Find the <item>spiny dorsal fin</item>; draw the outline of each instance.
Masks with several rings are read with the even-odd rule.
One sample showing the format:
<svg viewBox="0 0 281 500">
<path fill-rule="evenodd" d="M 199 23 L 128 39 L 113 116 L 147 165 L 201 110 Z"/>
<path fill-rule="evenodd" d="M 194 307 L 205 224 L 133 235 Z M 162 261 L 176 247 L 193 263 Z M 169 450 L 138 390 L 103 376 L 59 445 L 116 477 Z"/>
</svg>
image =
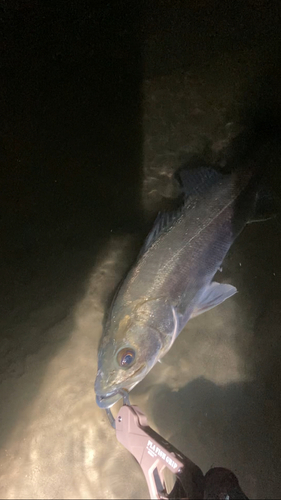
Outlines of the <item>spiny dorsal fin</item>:
<svg viewBox="0 0 281 500">
<path fill-rule="evenodd" d="M 179 217 L 182 212 L 182 206 L 177 210 L 163 213 L 159 212 L 152 228 L 148 235 L 140 252 L 139 257 L 143 255 L 154 243 L 158 239 L 160 235 L 168 230 Z"/>
<path fill-rule="evenodd" d="M 199 167 L 194 169 L 181 168 L 175 173 L 175 177 L 178 181 L 183 191 L 184 197 L 184 202 L 177 210 L 170 212 L 158 213 L 152 229 L 148 235 L 138 257 L 141 256 L 152 246 L 162 233 L 166 232 L 180 216 L 190 195 L 196 195 L 201 194 L 224 177 L 224 176 L 214 169 L 209 167 Z"/>
<path fill-rule="evenodd" d="M 223 179 L 224 175 L 219 172 L 213 168 L 209 167 L 199 167 L 197 168 L 188 169 L 186 168 L 180 168 L 175 174 L 175 178 L 179 183 L 182 189 L 185 199 L 193 195 L 201 194 L 218 182 Z"/>
</svg>

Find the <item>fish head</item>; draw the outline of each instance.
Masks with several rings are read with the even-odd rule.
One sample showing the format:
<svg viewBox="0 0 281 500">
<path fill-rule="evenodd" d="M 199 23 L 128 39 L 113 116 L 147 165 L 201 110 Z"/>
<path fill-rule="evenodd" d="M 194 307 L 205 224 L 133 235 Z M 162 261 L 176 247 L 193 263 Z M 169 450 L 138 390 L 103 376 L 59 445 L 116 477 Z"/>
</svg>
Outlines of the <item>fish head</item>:
<svg viewBox="0 0 281 500">
<path fill-rule="evenodd" d="M 106 409 L 114 405 L 122 396 L 119 392 L 123 390 L 131 391 L 146 375 L 152 368 L 158 360 L 160 356 L 162 347 L 162 342 L 160 333 L 150 326 L 142 322 L 133 322 L 129 321 L 125 329 L 121 327 L 118 334 L 113 337 L 105 335 L 102 340 L 99 351 L 98 358 L 98 370 L 95 384 L 96 400 L 99 407 Z"/>
</svg>

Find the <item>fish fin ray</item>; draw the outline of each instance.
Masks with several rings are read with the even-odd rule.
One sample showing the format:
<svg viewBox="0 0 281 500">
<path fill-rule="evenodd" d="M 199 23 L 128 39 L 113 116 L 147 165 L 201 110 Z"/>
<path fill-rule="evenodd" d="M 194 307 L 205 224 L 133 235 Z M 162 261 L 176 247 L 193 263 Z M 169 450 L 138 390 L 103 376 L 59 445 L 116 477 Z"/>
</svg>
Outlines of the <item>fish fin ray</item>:
<svg viewBox="0 0 281 500">
<path fill-rule="evenodd" d="M 222 180 L 225 175 L 210 167 L 204 167 L 190 168 L 182 167 L 175 173 L 175 177 L 179 184 L 183 192 L 186 201 L 191 195 L 197 195 L 203 193 L 220 180 Z"/>
<path fill-rule="evenodd" d="M 205 288 L 203 294 L 201 294 L 199 300 L 195 306 L 190 317 L 193 318 L 215 307 L 223 302 L 230 297 L 234 295 L 237 291 L 236 287 L 228 284 L 220 284 L 216 282 L 212 282 L 209 286 Z"/>
<path fill-rule="evenodd" d="M 276 216 L 278 212 L 277 206 L 277 202 L 276 198 L 267 188 L 263 187 L 257 192 L 255 205 L 253 213 L 251 217 L 248 221 L 248 225 L 250 223 L 264 221 L 268 220 Z"/>
<path fill-rule="evenodd" d="M 177 219 L 179 218 L 187 204 L 191 195 L 198 195 L 203 193 L 209 189 L 213 185 L 224 178 L 226 174 L 222 174 L 213 168 L 209 167 L 201 167 L 189 169 L 182 167 L 175 173 L 175 177 L 182 189 L 184 198 L 180 205 L 176 210 L 168 212 L 159 212 L 151 230 L 148 235 L 140 252 L 139 257 L 143 256 L 147 251 L 158 239 L 160 235 L 168 231 Z"/>
</svg>

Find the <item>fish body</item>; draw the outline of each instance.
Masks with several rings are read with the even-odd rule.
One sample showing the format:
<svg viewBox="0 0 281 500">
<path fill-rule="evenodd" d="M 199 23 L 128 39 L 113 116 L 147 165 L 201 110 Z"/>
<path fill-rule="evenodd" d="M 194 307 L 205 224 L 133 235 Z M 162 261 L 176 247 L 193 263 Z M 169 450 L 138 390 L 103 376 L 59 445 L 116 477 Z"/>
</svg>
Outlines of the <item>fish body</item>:
<svg viewBox="0 0 281 500">
<path fill-rule="evenodd" d="M 103 408 L 108 408 L 121 398 L 119 391 L 124 388 L 129 391 L 146 376 L 151 369 L 169 350 L 189 319 L 214 307 L 233 295 L 238 290 L 233 286 L 212 281 L 231 245 L 247 223 L 253 220 L 267 219 L 272 215 L 268 196 L 259 186 L 257 179 L 251 170 L 246 172 L 238 171 L 224 175 L 209 167 L 189 170 L 183 169 L 176 174 L 183 191 L 183 203 L 179 210 L 158 216 L 139 256 L 122 283 L 113 301 L 104 329 L 98 355 L 98 370 L 95 386 L 97 404 Z"/>
</svg>

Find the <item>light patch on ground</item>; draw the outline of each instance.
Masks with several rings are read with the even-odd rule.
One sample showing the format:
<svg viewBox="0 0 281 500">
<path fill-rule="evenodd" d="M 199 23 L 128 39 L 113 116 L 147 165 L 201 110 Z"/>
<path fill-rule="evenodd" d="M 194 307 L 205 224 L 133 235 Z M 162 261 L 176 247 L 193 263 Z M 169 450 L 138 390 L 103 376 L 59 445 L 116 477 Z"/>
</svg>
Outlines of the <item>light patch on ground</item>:
<svg viewBox="0 0 281 500">
<path fill-rule="evenodd" d="M 104 412 L 97 407 L 95 402 L 94 383 L 97 366 L 97 351 L 98 341 L 101 334 L 102 313 L 100 299 L 100 292 L 105 283 L 113 285 L 117 278 L 114 268 L 128 242 L 124 239 L 122 247 L 121 240 L 113 242 L 114 252 L 104 251 L 99 267 L 93 271 L 85 297 L 77 307 L 74 327 L 70 337 L 50 361 L 38 394 L 21 416 L 0 455 L 0 473 L 1 479 L 0 498 L 122 498 L 147 498 L 147 490 L 141 471 L 131 456 L 119 444 Z M 27 362 L 28 369 L 18 381 L 22 388 L 22 392 L 26 391 L 32 377 L 36 377 L 36 371 L 42 359 L 48 355 L 48 347 L 30 356 Z M 59 327 L 67 328 L 67 322 Z M 128 482 L 128 470 L 130 470 L 130 479 Z"/>
<path fill-rule="evenodd" d="M 248 380 L 248 374 L 244 373 L 242 368 L 240 359 L 236 344 L 238 307 L 235 302 L 235 298 L 231 298 L 226 303 L 207 313 L 197 318 L 190 321 L 180 335 L 171 351 L 163 361 L 164 368 L 162 377 L 162 381 L 166 383 L 172 390 L 177 390 L 193 380 L 197 378 L 202 377 L 213 382 L 218 385 L 223 385 L 235 382 Z M 239 311 L 241 321 L 241 311 Z M 165 367 L 166 362 L 168 366 Z"/>
</svg>

